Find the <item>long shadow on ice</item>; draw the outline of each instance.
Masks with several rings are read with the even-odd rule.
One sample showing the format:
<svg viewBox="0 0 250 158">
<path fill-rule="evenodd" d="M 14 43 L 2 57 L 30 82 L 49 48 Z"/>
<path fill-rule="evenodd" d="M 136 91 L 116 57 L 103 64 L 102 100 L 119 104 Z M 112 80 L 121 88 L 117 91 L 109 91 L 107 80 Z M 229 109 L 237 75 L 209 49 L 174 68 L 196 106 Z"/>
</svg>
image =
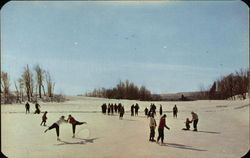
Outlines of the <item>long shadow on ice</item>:
<svg viewBox="0 0 250 158">
<path fill-rule="evenodd" d="M 216 134 L 220 134 L 220 132 L 207 131 L 197 131 L 200 132 L 205 133 Z"/>
<path fill-rule="evenodd" d="M 94 143 L 94 139 L 95 140 L 100 138 L 91 138 L 87 139 L 79 138 L 74 138 L 82 141 L 72 142 L 71 142 L 60 140 L 61 143 L 55 145 L 72 145 L 81 144 L 81 145 L 89 143 Z"/>
<path fill-rule="evenodd" d="M 208 150 L 194 148 L 190 146 L 181 144 L 171 143 L 165 143 L 161 146 L 165 146 L 170 147 L 183 149 L 187 150 L 202 151 L 206 151 Z"/>
<path fill-rule="evenodd" d="M 129 121 L 138 121 L 136 120 L 135 120 L 123 118 L 122 120 Z"/>
</svg>

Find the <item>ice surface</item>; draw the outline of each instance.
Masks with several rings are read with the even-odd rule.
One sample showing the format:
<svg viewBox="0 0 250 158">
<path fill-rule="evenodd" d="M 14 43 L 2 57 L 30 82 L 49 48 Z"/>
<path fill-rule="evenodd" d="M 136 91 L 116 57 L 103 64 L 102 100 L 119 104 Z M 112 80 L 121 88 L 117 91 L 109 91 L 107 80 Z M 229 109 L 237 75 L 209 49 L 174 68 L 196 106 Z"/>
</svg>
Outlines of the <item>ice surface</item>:
<svg viewBox="0 0 250 158">
<path fill-rule="evenodd" d="M 85 121 L 89 124 L 76 127 L 76 138 L 72 138 L 72 128 L 70 124 L 62 124 L 60 127 L 60 137 L 61 141 L 57 141 L 55 129 L 50 130 L 46 133 L 43 132 L 47 127 L 40 126 L 42 114 L 26 114 L 24 105 L 19 104 L 7 105 L 1 105 L 1 128 L 2 152 L 7 156 L 11 158 L 61 158 L 104 157 L 123 158 L 134 157 L 132 158 L 163 157 L 178 158 L 187 157 L 208 158 L 215 157 L 219 158 L 223 157 L 232 158 L 243 156 L 249 149 L 249 99 L 245 100 L 230 101 L 226 100 L 222 101 L 208 101 L 168 102 L 154 102 L 157 107 L 157 113 L 156 120 L 159 125 L 159 105 L 162 104 L 164 113 L 167 113 L 167 124 L 170 128 L 170 130 L 165 129 L 165 145 L 161 146 L 154 142 L 149 142 L 149 120 L 144 115 L 144 108 L 149 106 L 151 102 L 146 102 L 126 100 L 114 100 L 84 97 L 76 96 L 78 97 L 70 97 L 70 101 L 62 103 L 41 103 L 41 111 L 48 111 L 47 118 L 48 116 L 47 125 L 53 124 L 62 115 L 68 116 L 70 113 L 76 120 Z M 110 116 L 101 114 L 101 105 L 104 103 L 122 103 L 125 107 L 126 112 L 123 120 L 119 120 L 118 115 Z M 199 115 L 198 132 L 180 130 L 185 127 L 184 121 L 188 116 L 191 120 L 191 111 L 195 112 Z M 136 103 L 140 104 L 140 112 L 138 117 L 130 117 L 130 106 Z M 175 103 L 179 109 L 178 118 L 174 119 L 171 112 Z M 33 113 L 35 108 L 31 103 L 31 112 Z M 158 133 L 156 128 L 156 138 Z"/>
</svg>

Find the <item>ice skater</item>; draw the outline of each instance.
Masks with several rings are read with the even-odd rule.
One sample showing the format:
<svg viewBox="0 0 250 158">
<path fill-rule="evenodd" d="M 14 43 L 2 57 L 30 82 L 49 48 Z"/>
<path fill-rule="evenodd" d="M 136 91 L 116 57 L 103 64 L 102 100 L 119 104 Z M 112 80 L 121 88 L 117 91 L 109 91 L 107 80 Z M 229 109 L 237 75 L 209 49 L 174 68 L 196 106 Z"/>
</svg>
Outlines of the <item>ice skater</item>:
<svg viewBox="0 0 250 158">
<path fill-rule="evenodd" d="M 146 107 L 144 111 L 145 112 L 145 116 L 149 115 L 148 114 L 148 108 Z"/>
<path fill-rule="evenodd" d="M 67 123 L 68 122 L 72 124 L 72 128 L 73 134 L 72 138 L 75 138 L 75 133 L 76 125 L 79 125 L 86 124 L 86 122 L 80 122 L 75 120 L 74 117 L 73 117 L 70 115 L 68 115 Z"/>
<path fill-rule="evenodd" d="M 162 105 L 160 103 L 160 110 L 159 108 L 160 117 L 162 115 L 163 111 L 162 109 Z"/>
<path fill-rule="evenodd" d="M 47 115 L 47 111 L 45 111 L 42 117 L 42 121 L 40 125 L 44 124 L 42 125 L 45 126 L 46 126 L 46 122 L 47 118 L 46 113 Z"/>
<path fill-rule="evenodd" d="M 134 103 L 131 107 L 131 116 L 134 116 L 134 110 L 135 108 Z"/>
<path fill-rule="evenodd" d="M 136 103 L 134 107 L 135 111 L 135 116 L 138 116 L 138 112 L 139 108 L 140 108 L 138 104 Z"/>
<path fill-rule="evenodd" d="M 25 104 L 26 114 L 29 113 L 30 113 L 30 106 L 28 102 Z"/>
<path fill-rule="evenodd" d="M 156 115 L 156 108 L 155 104 L 151 104 L 150 107 L 150 111 L 153 112 L 153 115 Z"/>
<path fill-rule="evenodd" d="M 161 140 L 161 144 L 163 144 L 164 136 L 164 127 L 168 129 L 169 131 L 170 129 L 166 124 L 166 114 L 164 114 L 161 118 L 159 123 L 158 130 L 158 134 L 159 134 L 157 139 L 157 143 L 159 143 L 160 138 Z"/>
<path fill-rule="evenodd" d="M 107 106 L 105 102 L 101 107 L 102 109 L 102 113 L 105 114 L 106 114 L 106 112 Z"/>
<path fill-rule="evenodd" d="M 40 114 L 40 106 L 37 102 L 35 105 L 36 110 L 34 114 Z"/>
<path fill-rule="evenodd" d="M 192 120 L 191 121 L 193 122 L 193 126 L 194 130 L 192 131 L 199 131 L 197 129 L 198 119 L 199 121 L 198 116 L 198 115 L 192 111 L 191 113 L 192 115 Z"/>
<path fill-rule="evenodd" d="M 177 118 L 178 109 L 176 105 L 173 107 L 173 117 L 176 118 Z"/>
<path fill-rule="evenodd" d="M 154 140 L 155 134 L 155 129 L 157 125 L 155 120 L 154 117 L 153 113 L 151 114 L 150 115 L 150 121 L 149 125 L 150 129 L 150 136 L 149 141 L 156 141 Z"/>
<path fill-rule="evenodd" d="M 51 126 L 43 132 L 45 133 L 49 130 L 54 129 L 52 128 L 56 128 L 57 140 L 60 141 L 59 134 L 59 128 L 60 124 L 65 123 L 67 123 L 67 120 L 65 120 L 65 116 L 61 116 L 59 120 L 51 125 Z"/>
<path fill-rule="evenodd" d="M 110 102 L 108 105 L 108 115 L 110 115 L 111 107 Z"/>
<path fill-rule="evenodd" d="M 184 121 L 186 128 L 181 129 L 183 130 L 190 130 L 190 123 L 191 123 L 193 122 L 188 119 L 190 118 L 186 118 L 186 119 L 185 123 Z"/>
<path fill-rule="evenodd" d="M 121 106 L 120 109 L 120 114 L 119 119 L 123 119 L 123 116 L 125 112 L 124 107 L 125 106 Z"/>
</svg>

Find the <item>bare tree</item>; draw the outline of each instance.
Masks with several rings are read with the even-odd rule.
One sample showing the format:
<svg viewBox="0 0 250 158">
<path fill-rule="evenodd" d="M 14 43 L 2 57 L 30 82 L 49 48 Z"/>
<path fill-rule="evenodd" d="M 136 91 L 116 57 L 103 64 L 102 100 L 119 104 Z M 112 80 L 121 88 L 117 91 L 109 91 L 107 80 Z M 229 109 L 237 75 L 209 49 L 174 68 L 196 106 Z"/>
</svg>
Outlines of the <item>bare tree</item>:
<svg viewBox="0 0 250 158">
<path fill-rule="evenodd" d="M 18 80 L 19 86 L 20 93 L 19 91 L 20 94 L 21 102 L 25 101 L 24 100 L 24 93 L 23 95 L 24 91 L 24 82 L 22 78 L 19 78 Z"/>
<path fill-rule="evenodd" d="M 4 103 L 8 103 L 9 102 L 10 88 L 10 83 L 9 79 L 10 80 L 8 75 L 7 72 L 1 72 L 1 86 L 2 90 L 1 90 L 3 94 L 4 102 Z"/>
<path fill-rule="evenodd" d="M 36 79 L 38 90 L 39 98 L 42 98 L 42 88 L 43 84 L 44 72 L 38 64 L 35 68 L 36 75 Z"/>
<path fill-rule="evenodd" d="M 16 92 L 16 103 L 21 103 L 21 99 L 20 90 L 16 83 L 16 81 L 14 81 L 14 83 L 16 91 L 15 94 Z"/>
<path fill-rule="evenodd" d="M 24 69 L 24 71 L 22 75 L 22 78 L 24 83 L 25 89 L 28 99 L 28 101 L 31 101 L 31 99 L 33 92 L 33 86 L 34 88 L 33 83 L 33 75 L 29 68 L 28 64 Z"/>
<path fill-rule="evenodd" d="M 49 97 L 53 97 L 53 91 L 55 83 L 52 82 L 52 79 L 50 74 L 47 70 L 45 74 L 47 75 L 45 75 L 46 77 L 47 92 Z"/>
</svg>

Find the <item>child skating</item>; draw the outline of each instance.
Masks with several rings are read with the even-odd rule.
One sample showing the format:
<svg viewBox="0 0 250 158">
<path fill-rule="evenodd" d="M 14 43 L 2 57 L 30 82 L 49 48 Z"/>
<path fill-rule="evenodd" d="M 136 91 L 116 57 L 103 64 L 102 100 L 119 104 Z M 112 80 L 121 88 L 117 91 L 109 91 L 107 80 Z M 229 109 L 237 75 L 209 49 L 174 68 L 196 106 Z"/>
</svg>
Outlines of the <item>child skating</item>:
<svg viewBox="0 0 250 158">
<path fill-rule="evenodd" d="M 185 123 L 184 121 L 186 128 L 181 129 L 183 130 L 190 130 L 190 123 L 191 123 L 193 122 L 188 119 L 190 118 L 187 118 L 186 121 Z"/>
<path fill-rule="evenodd" d="M 45 133 L 49 130 L 54 129 L 52 128 L 56 128 L 57 140 L 60 141 L 59 134 L 59 125 L 63 123 L 67 123 L 67 119 L 66 121 L 64 116 L 61 116 L 59 120 L 51 125 L 51 126 L 43 132 Z"/>
<path fill-rule="evenodd" d="M 35 105 L 36 110 L 35 110 L 34 114 L 40 114 L 41 110 L 40 112 L 40 107 L 41 107 L 37 102 Z"/>
<path fill-rule="evenodd" d="M 86 124 L 86 122 L 80 122 L 75 120 L 74 117 L 73 117 L 70 115 L 68 115 L 68 117 L 67 121 L 72 124 L 72 128 L 73 134 L 72 138 L 75 138 L 75 133 L 76 125 L 79 125 Z"/>
<path fill-rule="evenodd" d="M 46 110 L 42 117 L 42 121 L 40 125 L 44 124 L 42 125 L 45 126 L 46 126 L 46 122 L 47 118 L 46 113 L 47 115 L 47 111 Z"/>
</svg>

